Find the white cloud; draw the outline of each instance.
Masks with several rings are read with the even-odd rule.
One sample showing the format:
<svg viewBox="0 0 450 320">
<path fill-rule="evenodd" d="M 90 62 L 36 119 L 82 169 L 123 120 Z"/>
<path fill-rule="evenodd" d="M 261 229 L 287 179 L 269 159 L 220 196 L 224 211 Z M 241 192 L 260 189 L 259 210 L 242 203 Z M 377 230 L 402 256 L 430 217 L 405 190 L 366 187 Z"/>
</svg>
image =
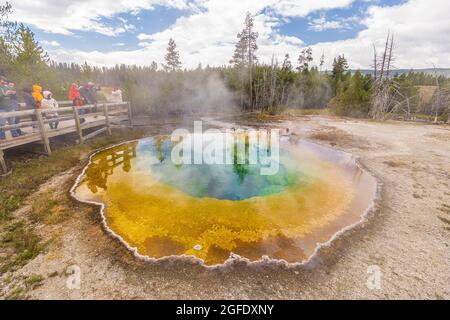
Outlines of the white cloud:
<svg viewBox="0 0 450 320">
<path fill-rule="evenodd" d="M 263 9 L 268 8 L 284 16 L 292 15 L 285 11 L 289 8 L 293 10 L 293 15 L 298 15 L 300 11 L 309 12 L 325 8 L 339 7 L 350 4 L 352 0 L 325 1 L 309 0 L 294 2 L 287 0 L 276 1 L 268 0 L 233 1 L 233 2 L 218 0 L 199 0 L 194 3 L 197 9 L 195 13 L 187 17 L 181 17 L 169 28 L 163 31 L 152 34 L 141 33 L 137 36 L 141 43 L 145 40 L 148 45 L 145 52 L 140 51 L 146 62 L 153 60 L 162 61 L 169 38 L 175 39 L 179 48 L 184 66 L 189 67 L 196 67 L 200 62 L 204 65 L 227 64 L 233 52 L 237 34 L 242 28 L 245 15 L 247 11 L 254 13 L 262 12 Z M 287 52 L 297 52 L 300 46 L 304 44 L 302 40 L 296 37 L 281 35 L 276 30 L 281 22 L 275 14 L 261 13 L 255 17 L 255 27 L 259 34 L 259 49 L 258 53 L 262 61 L 269 61 L 272 55 L 283 56 Z"/>
<path fill-rule="evenodd" d="M 139 33 L 141 34 L 138 34 L 137 38 L 140 40 L 150 40 L 152 39 L 152 35 L 143 33 Z"/>
<path fill-rule="evenodd" d="M 58 47 L 60 46 L 60 43 L 56 41 L 52 40 L 54 41 L 43 40 L 39 43 L 45 46 Z"/>
<path fill-rule="evenodd" d="M 434 64 L 443 67 L 450 67 L 450 26 L 447 15 L 450 10 L 450 0 L 411 0 L 403 4 L 389 7 L 374 6 L 370 8 L 366 19 L 362 22 L 367 28 L 359 33 L 356 38 L 347 40 L 323 43 L 313 46 L 317 58 L 324 52 L 329 61 L 339 54 L 345 54 L 353 68 L 366 68 L 371 66 L 373 54 L 372 49 L 373 42 L 381 49 L 389 30 L 395 34 L 395 66 L 401 68 L 428 68 Z"/>
<path fill-rule="evenodd" d="M 181 9 L 187 8 L 186 0 L 117 0 L 113 1 L 107 0 L 36 0 L 32 1 L 14 0 L 9 0 L 13 7 L 14 11 L 12 18 L 18 21 L 26 23 L 48 32 L 70 35 L 75 31 L 92 31 L 109 36 L 113 36 L 130 30 L 134 28 L 125 21 L 118 19 L 119 26 L 111 26 L 101 22 L 100 18 L 111 18 L 118 14 L 128 12 L 153 9 L 157 5 L 163 5 L 169 7 Z"/>
<path fill-rule="evenodd" d="M 181 17 L 168 29 L 152 34 L 141 33 L 137 37 L 141 45 L 146 48 L 132 51 L 116 51 L 107 53 L 95 52 L 90 53 L 71 50 L 70 51 L 62 49 L 50 52 L 52 56 L 59 60 L 77 56 L 81 61 L 86 60 L 94 63 L 111 65 L 117 63 L 127 63 L 147 64 L 154 60 L 162 63 L 168 41 L 171 37 L 175 39 L 181 54 L 183 65 L 187 67 L 196 67 L 200 61 L 204 65 L 227 64 L 234 49 L 237 34 L 242 28 L 246 11 L 258 12 L 267 7 L 273 6 L 276 0 L 270 0 L 229 2 L 220 0 L 198 0 L 189 6 L 195 11 L 191 16 Z M 274 28 L 279 24 L 278 19 L 272 16 L 261 14 L 255 17 L 255 25 L 260 35 L 260 55 L 284 54 L 285 50 L 293 50 L 303 43 L 299 38 L 282 36 L 274 32 Z"/>
<path fill-rule="evenodd" d="M 293 17 L 304 17 L 312 12 L 320 10 L 327 9 L 341 8 L 346 7 L 352 4 L 355 0 L 313 0 L 315 1 L 307 0 L 283 0 L 281 1 L 277 1 L 273 6 L 276 12 L 284 16 Z"/>
<path fill-rule="evenodd" d="M 311 30 L 315 31 L 320 32 L 332 29 L 349 29 L 350 25 L 344 20 L 326 20 L 326 16 L 321 16 L 321 17 L 314 19 L 313 19 L 307 24 L 309 25 L 308 29 Z"/>
<path fill-rule="evenodd" d="M 353 1 L 347 0 L 279 0 L 245 0 L 237 1 L 207 0 L 196 0 L 195 3 L 182 4 L 191 8 L 194 13 L 188 16 L 181 17 L 171 26 L 165 30 L 151 34 L 142 33 L 137 36 L 142 48 L 135 50 L 122 50 L 103 53 L 98 51 L 88 52 L 58 48 L 48 51 L 57 60 L 82 62 L 86 61 L 100 65 L 113 65 L 117 63 L 142 64 L 149 64 L 154 60 L 162 63 L 169 37 L 176 39 L 184 67 L 195 68 L 200 61 L 203 65 L 216 65 L 227 64 L 233 52 L 237 33 L 242 29 L 243 21 L 246 11 L 259 13 L 255 18 L 255 28 L 260 34 L 258 55 L 262 61 L 269 62 L 273 54 L 281 59 L 288 52 L 294 62 L 304 42 L 299 38 L 280 34 L 279 27 L 286 19 L 293 17 L 304 17 L 317 10 L 348 6 Z M 329 66 L 334 57 L 342 53 L 348 57 L 351 67 L 370 68 L 372 53 L 372 42 L 381 46 L 389 29 L 396 34 L 396 66 L 404 68 L 430 67 L 433 63 L 439 66 L 450 66 L 450 27 L 447 16 L 450 11 L 450 2 L 446 0 L 411 0 L 403 4 L 395 6 L 374 6 L 370 8 L 365 17 L 360 23 L 366 28 L 353 39 L 322 43 L 313 46 L 316 62 L 324 52 Z M 321 21 L 323 28 L 339 27 L 326 21 Z"/>
</svg>

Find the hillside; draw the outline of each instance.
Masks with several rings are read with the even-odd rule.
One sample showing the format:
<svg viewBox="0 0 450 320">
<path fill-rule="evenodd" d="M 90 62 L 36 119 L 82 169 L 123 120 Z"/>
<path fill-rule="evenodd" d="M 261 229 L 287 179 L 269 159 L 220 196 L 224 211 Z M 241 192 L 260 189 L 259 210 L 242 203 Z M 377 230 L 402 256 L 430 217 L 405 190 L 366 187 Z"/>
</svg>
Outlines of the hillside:
<svg viewBox="0 0 450 320">
<path fill-rule="evenodd" d="M 436 69 L 430 68 L 426 69 L 402 69 L 392 70 L 392 74 L 397 74 L 399 75 L 412 72 L 419 73 L 431 74 L 434 75 L 435 73 L 440 76 L 442 75 L 447 77 L 450 78 L 450 68 L 438 68 Z M 367 69 L 362 69 L 364 70 L 359 70 L 361 71 L 363 75 L 368 74 L 373 74 L 373 70 Z M 357 70 L 352 70 L 352 72 L 356 71 Z"/>
</svg>

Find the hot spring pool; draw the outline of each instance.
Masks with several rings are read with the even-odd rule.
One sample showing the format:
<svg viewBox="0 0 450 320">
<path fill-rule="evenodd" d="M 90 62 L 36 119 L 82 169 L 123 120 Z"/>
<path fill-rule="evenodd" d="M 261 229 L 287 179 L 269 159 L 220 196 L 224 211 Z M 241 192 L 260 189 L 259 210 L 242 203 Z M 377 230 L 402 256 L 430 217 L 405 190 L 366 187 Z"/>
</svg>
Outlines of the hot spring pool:
<svg viewBox="0 0 450 320">
<path fill-rule="evenodd" d="M 313 253 L 318 243 L 327 242 L 338 231 L 359 221 L 362 215 L 371 205 L 376 194 L 377 182 L 372 176 L 359 168 L 352 156 L 305 141 L 286 138 L 281 140 L 277 173 L 273 175 L 261 175 L 261 165 L 251 164 L 247 161 L 225 165 L 191 164 L 175 164 L 171 159 L 173 144 L 169 137 L 160 136 L 122 144 L 96 153 L 77 181 L 72 193 L 79 201 L 104 205 L 103 214 L 106 227 L 140 255 L 155 258 L 182 255 L 193 256 L 203 260 L 206 265 L 223 264 L 232 253 L 255 262 L 265 256 L 290 262 L 304 262 Z"/>
</svg>

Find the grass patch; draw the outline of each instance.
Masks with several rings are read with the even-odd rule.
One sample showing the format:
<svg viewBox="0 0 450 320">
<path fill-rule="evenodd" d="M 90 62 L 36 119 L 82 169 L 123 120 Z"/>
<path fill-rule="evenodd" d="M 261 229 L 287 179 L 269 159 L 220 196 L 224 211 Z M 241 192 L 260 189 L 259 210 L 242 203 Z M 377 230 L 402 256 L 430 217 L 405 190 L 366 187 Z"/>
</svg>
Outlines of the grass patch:
<svg viewBox="0 0 450 320">
<path fill-rule="evenodd" d="M 429 122 L 434 122 L 435 116 L 436 115 L 420 114 L 414 114 L 414 118 L 417 120 L 421 120 Z M 443 114 L 439 114 L 441 115 L 438 115 L 437 120 L 439 122 L 446 122 L 447 120 L 447 115 Z"/>
<path fill-rule="evenodd" d="M 33 275 L 31 276 L 25 280 L 25 285 L 28 290 L 33 290 L 42 285 L 42 283 L 44 279 L 41 275 Z"/>
<path fill-rule="evenodd" d="M 329 109 L 285 109 L 275 113 L 270 111 L 262 112 L 256 112 L 245 114 L 245 120 L 251 120 L 261 122 L 274 121 L 289 120 L 293 118 L 293 117 L 309 115 L 318 115 L 327 116 L 331 114 Z M 242 119 L 242 115 L 238 117 Z"/>
<path fill-rule="evenodd" d="M 0 194 L 0 221 L 3 220 L 10 218 L 10 213 L 16 210 L 21 206 L 22 202 L 22 197 L 18 195 L 9 195 Z"/>
<path fill-rule="evenodd" d="M 30 276 L 21 282 L 16 283 L 13 287 L 8 290 L 9 291 L 4 297 L 5 300 L 24 300 L 29 299 L 28 293 L 42 285 L 44 278 L 43 276 L 36 274 Z"/>
<path fill-rule="evenodd" d="M 68 207 L 68 201 L 66 197 L 61 197 L 56 190 L 50 190 L 43 192 L 39 193 L 33 196 L 32 201 L 32 206 L 30 214 L 30 218 L 32 222 L 41 222 L 47 224 L 57 224 L 66 220 L 69 216 L 70 211 Z"/>
<path fill-rule="evenodd" d="M 5 297 L 5 300 L 23 300 L 27 299 L 24 288 L 19 288 L 21 287 L 14 289 L 12 292 Z"/>
<path fill-rule="evenodd" d="M 41 238 L 36 234 L 32 228 L 28 226 L 22 221 L 18 221 L 7 226 L 3 236 L 1 239 L 1 247 L 4 249 L 9 250 L 9 254 L 0 264 L 0 272 L 3 273 L 12 269 L 23 266 L 30 260 L 34 258 L 41 253 L 45 246 L 42 242 Z"/>
<path fill-rule="evenodd" d="M 328 108 L 312 108 L 308 109 L 289 109 L 284 112 L 284 114 L 288 114 L 294 116 L 313 115 L 318 115 L 327 116 L 332 115 L 332 114 Z"/>
<path fill-rule="evenodd" d="M 46 191 L 46 192 L 38 194 L 34 197 L 32 203 L 32 207 L 30 217 L 34 222 L 40 221 L 47 222 L 52 214 L 53 208 L 57 206 L 58 202 L 54 196 L 53 191 Z"/>
</svg>

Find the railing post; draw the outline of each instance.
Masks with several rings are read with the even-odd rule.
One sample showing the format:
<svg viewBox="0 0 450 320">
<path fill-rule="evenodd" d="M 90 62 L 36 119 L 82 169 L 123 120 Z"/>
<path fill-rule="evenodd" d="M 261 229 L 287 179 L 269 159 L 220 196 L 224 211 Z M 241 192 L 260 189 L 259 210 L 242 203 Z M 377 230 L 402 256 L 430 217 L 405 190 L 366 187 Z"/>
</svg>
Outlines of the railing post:
<svg viewBox="0 0 450 320">
<path fill-rule="evenodd" d="M 51 155 L 51 150 L 49 140 L 45 130 L 45 126 L 42 115 L 41 110 L 37 109 L 35 112 L 38 123 L 38 124 L 40 131 L 42 140 L 44 144 L 45 150 L 48 155 Z"/>
<path fill-rule="evenodd" d="M 2 171 L 3 174 L 6 174 L 8 172 L 6 164 L 4 157 L 4 153 L 3 150 L 0 149 L 0 164 Z"/>
<path fill-rule="evenodd" d="M 83 137 L 81 125 L 80 119 L 77 108 L 76 106 L 71 107 L 73 108 L 75 123 L 77 132 L 79 139 L 79 143 L 83 143 L 84 140 Z"/>
<path fill-rule="evenodd" d="M 111 130 L 108 111 L 108 106 L 109 105 L 105 104 L 104 103 L 103 108 L 105 119 L 105 123 L 107 131 L 107 135 L 111 135 Z"/>
<path fill-rule="evenodd" d="M 128 114 L 130 126 L 133 126 L 133 115 L 132 111 L 131 104 L 130 102 L 127 102 L 128 112 Z"/>
</svg>

